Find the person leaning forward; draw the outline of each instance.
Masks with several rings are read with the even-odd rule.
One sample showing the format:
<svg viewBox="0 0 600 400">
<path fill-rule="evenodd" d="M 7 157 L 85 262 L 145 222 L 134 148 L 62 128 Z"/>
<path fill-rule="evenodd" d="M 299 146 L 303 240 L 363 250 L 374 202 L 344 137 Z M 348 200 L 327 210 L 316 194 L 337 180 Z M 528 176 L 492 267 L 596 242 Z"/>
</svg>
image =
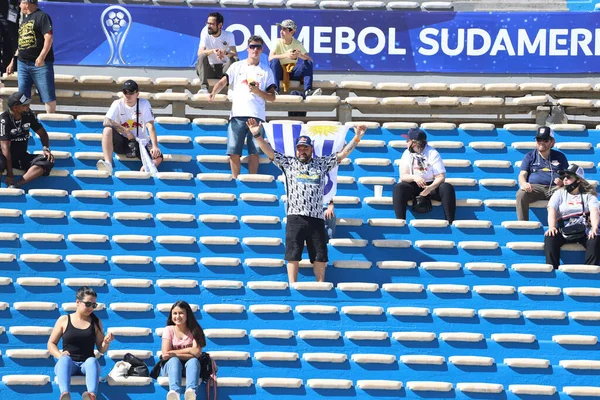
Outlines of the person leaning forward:
<svg viewBox="0 0 600 400">
<path fill-rule="evenodd" d="M 295 146 L 296 152 L 295 156 L 289 156 L 275 151 L 262 135 L 261 130 L 261 123 L 249 118 L 247 125 L 260 148 L 278 168 L 282 170 L 286 180 L 287 202 L 287 219 L 285 244 L 286 248 L 285 255 L 289 282 L 293 283 L 297 281 L 299 262 L 302 258 L 305 240 L 307 245 L 310 261 L 314 266 L 314 271 L 317 282 L 324 282 L 326 265 L 328 261 L 327 244 L 327 235 L 325 229 L 323 201 L 327 173 L 336 166 L 351 153 L 360 141 L 366 130 L 366 125 L 355 126 L 355 136 L 340 152 L 321 157 L 313 156 L 313 148 L 311 139 L 307 136 L 300 136 L 296 139 Z"/>
</svg>

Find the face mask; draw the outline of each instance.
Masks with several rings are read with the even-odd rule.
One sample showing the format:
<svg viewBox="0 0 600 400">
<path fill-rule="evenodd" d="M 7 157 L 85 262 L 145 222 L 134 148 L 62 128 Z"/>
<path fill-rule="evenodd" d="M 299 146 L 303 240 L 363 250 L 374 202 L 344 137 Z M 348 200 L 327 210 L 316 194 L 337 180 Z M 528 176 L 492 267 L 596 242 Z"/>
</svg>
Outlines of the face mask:
<svg viewBox="0 0 600 400">
<path fill-rule="evenodd" d="M 579 187 L 581 181 L 577 180 L 572 183 L 568 185 L 565 186 L 565 189 L 570 193 L 574 190 Z"/>
</svg>

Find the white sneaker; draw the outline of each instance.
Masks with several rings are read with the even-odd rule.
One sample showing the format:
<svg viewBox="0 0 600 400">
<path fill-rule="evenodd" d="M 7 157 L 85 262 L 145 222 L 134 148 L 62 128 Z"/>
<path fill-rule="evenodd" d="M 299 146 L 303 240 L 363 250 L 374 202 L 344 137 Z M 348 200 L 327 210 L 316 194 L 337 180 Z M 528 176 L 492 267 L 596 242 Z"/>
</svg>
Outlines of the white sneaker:
<svg viewBox="0 0 600 400">
<path fill-rule="evenodd" d="M 170 390 L 167 395 L 166 400 L 179 400 L 180 398 L 179 393 L 173 390 Z"/>
<path fill-rule="evenodd" d="M 207 88 L 207 86 L 203 85 L 202 84 L 200 91 L 199 89 L 198 94 L 209 94 L 209 92 Z"/>
<path fill-rule="evenodd" d="M 185 391 L 184 400 L 196 400 L 196 392 L 193 390 L 191 389 L 189 389 Z"/>
<path fill-rule="evenodd" d="M 311 89 L 305 92 L 306 97 L 315 96 L 320 96 L 322 93 L 322 89 L 320 88 L 316 88 L 318 89 Z"/>
<path fill-rule="evenodd" d="M 112 176 L 113 169 L 112 165 L 104 160 L 98 160 L 96 165 L 98 170 L 101 171 L 108 171 L 110 176 L 111 174 Z"/>
</svg>

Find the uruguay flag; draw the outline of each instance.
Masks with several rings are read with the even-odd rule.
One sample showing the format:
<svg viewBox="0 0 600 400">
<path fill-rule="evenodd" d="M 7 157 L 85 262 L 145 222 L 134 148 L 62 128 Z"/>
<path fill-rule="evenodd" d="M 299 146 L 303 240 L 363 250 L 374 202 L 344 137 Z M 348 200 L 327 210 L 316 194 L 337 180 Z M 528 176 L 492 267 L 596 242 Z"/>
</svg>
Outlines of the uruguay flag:
<svg viewBox="0 0 600 400">
<path fill-rule="evenodd" d="M 341 125 L 316 125 L 294 124 L 273 124 L 267 123 L 263 124 L 266 138 L 274 150 L 280 153 L 290 156 L 295 156 L 295 142 L 298 137 L 304 135 L 310 137 L 313 143 L 314 156 L 326 156 L 340 151 L 344 148 L 346 134 L 349 127 Z M 338 166 L 327 173 L 324 192 L 324 204 L 328 203 L 335 195 L 337 188 L 337 176 Z"/>
</svg>

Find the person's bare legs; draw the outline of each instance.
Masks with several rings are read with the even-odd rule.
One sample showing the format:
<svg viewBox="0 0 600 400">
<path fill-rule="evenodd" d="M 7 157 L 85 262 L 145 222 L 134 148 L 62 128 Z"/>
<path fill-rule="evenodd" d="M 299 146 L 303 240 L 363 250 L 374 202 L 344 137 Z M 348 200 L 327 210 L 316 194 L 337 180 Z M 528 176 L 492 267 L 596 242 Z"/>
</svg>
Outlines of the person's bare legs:
<svg viewBox="0 0 600 400">
<path fill-rule="evenodd" d="M 255 174 L 258 172 L 259 162 L 259 157 L 258 153 L 253 155 L 249 155 L 248 158 L 248 169 L 250 174 Z"/>
<path fill-rule="evenodd" d="M 50 101 L 52 102 L 45 103 L 45 105 L 46 113 L 51 114 L 51 113 L 55 113 L 56 109 L 56 101 Z"/>
<path fill-rule="evenodd" d="M 315 261 L 313 265 L 314 275 L 315 273 L 316 282 L 325 282 L 325 277 L 326 263 L 324 262 Z"/>
<path fill-rule="evenodd" d="M 240 173 L 241 169 L 241 164 L 240 155 L 232 154 L 229 155 L 230 161 L 231 172 L 234 179 L 236 179 Z"/>
<path fill-rule="evenodd" d="M 299 261 L 288 261 L 287 264 L 288 279 L 290 284 L 297 282 L 298 275 L 299 269 Z"/>
<path fill-rule="evenodd" d="M 20 187 L 29 182 L 38 178 L 44 174 L 44 170 L 42 167 L 36 166 L 31 166 L 26 172 L 21 179 L 14 184 L 15 187 Z"/>
<path fill-rule="evenodd" d="M 104 160 L 112 166 L 113 143 L 113 139 L 112 135 L 113 135 L 111 127 L 104 127 L 102 134 L 102 148 Z"/>
</svg>

